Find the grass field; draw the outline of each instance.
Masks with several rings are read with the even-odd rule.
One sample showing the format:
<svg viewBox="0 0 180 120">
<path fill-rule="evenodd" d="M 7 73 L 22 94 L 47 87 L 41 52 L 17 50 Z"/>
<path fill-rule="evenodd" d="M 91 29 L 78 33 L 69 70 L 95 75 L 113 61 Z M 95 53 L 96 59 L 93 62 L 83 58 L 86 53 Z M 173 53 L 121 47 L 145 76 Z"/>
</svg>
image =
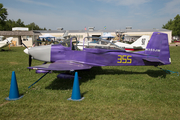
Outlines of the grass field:
<svg viewBox="0 0 180 120">
<path fill-rule="evenodd" d="M 79 79 L 81 94 L 86 98 L 79 102 L 66 100 L 71 97 L 73 84 L 73 80 L 65 79 L 57 79 L 58 72 L 49 74 L 29 89 L 27 87 L 40 78 L 43 74 L 36 74 L 34 70 L 29 71 L 27 68 L 28 64 L 28 56 L 23 51 L 24 47 L 12 47 L 9 52 L 7 47 L 4 51 L 0 51 L 0 120 L 13 119 L 46 119 L 55 120 L 60 119 L 64 120 L 75 119 L 77 120 L 82 119 L 131 119 L 141 119 L 143 120 L 148 119 L 153 120 L 157 119 L 166 120 L 180 120 L 180 77 L 176 73 L 170 74 L 152 66 L 135 66 L 101 67 L 93 68 L 89 71 L 79 71 L 78 74 L 83 79 Z M 12 71 L 15 71 L 20 94 L 24 94 L 24 97 L 15 101 L 8 101 L 4 99 L 9 96 L 9 92 L 10 88 Z M 164 69 L 180 72 L 180 47 L 170 47 L 172 65 L 160 66 Z M 40 61 L 33 60 L 31 65 L 38 65 L 43 63 Z"/>
</svg>

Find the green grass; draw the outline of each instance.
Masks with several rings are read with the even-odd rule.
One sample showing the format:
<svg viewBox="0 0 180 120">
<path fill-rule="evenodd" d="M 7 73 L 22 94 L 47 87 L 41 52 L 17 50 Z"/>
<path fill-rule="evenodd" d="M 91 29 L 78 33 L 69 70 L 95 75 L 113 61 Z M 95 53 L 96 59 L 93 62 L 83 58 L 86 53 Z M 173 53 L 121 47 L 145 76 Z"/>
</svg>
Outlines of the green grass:
<svg viewBox="0 0 180 120">
<path fill-rule="evenodd" d="M 68 101 L 67 99 L 71 97 L 73 84 L 73 80 L 63 79 L 57 79 L 58 73 L 49 74 L 29 89 L 27 87 L 40 78 L 43 74 L 36 74 L 34 70 L 29 71 L 27 68 L 28 64 L 28 56 L 23 51 L 24 47 L 12 47 L 9 52 L 7 47 L 4 51 L 0 51 L 0 119 L 4 120 L 9 119 L 60 119 L 101 119 L 143 119 L 141 120 L 148 119 L 169 119 L 176 120 L 180 119 L 180 78 L 175 74 L 167 74 L 163 71 L 152 66 L 135 66 L 101 67 L 93 68 L 89 71 L 79 71 L 78 75 L 83 78 L 79 80 L 81 93 L 86 98 L 80 102 L 74 101 Z M 9 96 L 9 92 L 10 88 L 12 71 L 15 71 L 20 94 L 25 96 L 19 100 L 13 101 L 8 101 L 4 99 Z M 180 65 L 179 63 L 180 57 L 179 53 L 180 47 L 170 47 L 172 61 L 172 65 L 160 66 L 164 69 L 180 72 Z M 32 66 L 42 64 L 40 61 L 33 60 Z"/>
</svg>

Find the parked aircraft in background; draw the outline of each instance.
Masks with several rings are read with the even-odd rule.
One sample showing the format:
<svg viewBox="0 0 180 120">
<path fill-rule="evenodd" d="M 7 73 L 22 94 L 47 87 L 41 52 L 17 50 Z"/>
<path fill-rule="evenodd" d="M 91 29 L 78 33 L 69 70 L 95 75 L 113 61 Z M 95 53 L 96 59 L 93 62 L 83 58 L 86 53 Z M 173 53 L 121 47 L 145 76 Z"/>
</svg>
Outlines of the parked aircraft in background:
<svg viewBox="0 0 180 120">
<path fill-rule="evenodd" d="M 113 41 L 114 35 L 113 37 L 110 33 L 106 32 L 107 33 L 102 33 L 104 34 L 100 37 L 90 37 L 89 38 L 89 34 L 87 34 L 88 38 L 87 36 L 84 40 L 83 38 L 83 41 L 78 43 L 77 45 L 78 49 L 83 50 L 83 46 L 86 47 L 94 47 L 92 46 L 96 47 L 99 46 L 103 47 L 107 46 L 108 47 L 111 43 Z M 108 40 L 108 42 L 104 42 L 102 39 Z"/>
<path fill-rule="evenodd" d="M 110 47 L 111 43 L 112 45 L 112 40 L 108 41 L 110 40 L 106 40 L 102 38 L 99 37 L 87 37 L 83 40 L 84 41 L 77 44 L 78 49 L 83 50 L 83 48 L 92 48 L 97 47 L 95 48 L 101 47 L 101 48 L 105 47 L 106 48 Z M 114 44 L 113 44 L 114 46 L 116 45 Z M 118 47 L 118 45 L 115 46 Z M 93 38 L 93 40 L 91 39 Z M 121 46 L 120 47 L 121 49 Z"/>
<path fill-rule="evenodd" d="M 64 35 L 60 37 L 56 37 L 56 40 L 61 40 L 68 39 L 66 38 L 71 36 L 67 34 L 70 32 L 69 31 L 67 31 L 63 34 Z"/>
<path fill-rule="evenodd" d="M 7 45 L 11 44 L 11 42 L 13 38 L 14 37 L 7 37 L 9 38 L 4 39 L 6 40 L 0 41 L 0 48 L 2 49 L 4 47 L 9 46 Z"/>
<path fill-rule="evenodd" d="M 149 40 L 150 40 L 150 37 L 146 35 L 144 35 L 142 36 L 134 42 L 131 44 L 124 43 L 120 42 L 116 42 L 115 44 L 122 47 L 127 51 L 134 51 L 141 50 L 145 49 L 147 45 Z"/>
<path fill-rule="evenodd" d="M 106 36 L 108 37 L 103 36 L 99 38 L 95 38 L 97 39 L 94 41 L 91 39 L 87 39 L 82 42 L 78 43 L 78 46 L 77 47 L 81 50 L 83 50 L 83 46 L 106 46 L 104 45 L 108 46 L 108 44 L 103 42 L 101 42 L 103 38 L 109 39 L 109 41 L 114 43 L 116 45 L 123 48 L 127 51 L 131 51 L 144 50 L 146 47 L 150 38 L 149 36 L 145 35 L 142 36 L 134 42 L 131 44 L 120 42 L 115 42 L 111 39 L 114 37 L 110 36 L 112 37 Z"/>
</svg>

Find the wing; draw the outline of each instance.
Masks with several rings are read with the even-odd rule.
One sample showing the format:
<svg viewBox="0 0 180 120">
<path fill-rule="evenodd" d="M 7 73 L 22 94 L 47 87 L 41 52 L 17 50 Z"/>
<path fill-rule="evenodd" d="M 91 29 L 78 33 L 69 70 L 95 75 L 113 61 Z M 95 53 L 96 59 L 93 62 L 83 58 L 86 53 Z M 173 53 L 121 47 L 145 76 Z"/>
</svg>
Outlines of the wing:
<svg viewBox="0 0 180 120">
<path fill-rule="evenodd" d="M 60 60 L 58 61 L 57 61 L 53 63 L 49 64 L 45 64 L 31 67 L 28 67 L 28 69 L 42 70 L 46 70 L 61 71 L 71 71 L 78 70 L 89 69 L 93 67 L 94 66 L 90 66 L 86 64 L 85 64 L 75 61 L 68 61 Z"/>
</svg>

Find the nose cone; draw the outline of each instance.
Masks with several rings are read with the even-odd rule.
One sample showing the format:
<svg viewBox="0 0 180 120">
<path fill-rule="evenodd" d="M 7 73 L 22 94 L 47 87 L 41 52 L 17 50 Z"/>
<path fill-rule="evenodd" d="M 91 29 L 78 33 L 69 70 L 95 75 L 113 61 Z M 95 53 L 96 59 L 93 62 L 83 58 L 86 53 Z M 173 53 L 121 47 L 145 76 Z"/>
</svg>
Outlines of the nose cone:
<svg viewBox="0 0 180 120">
<path fill-rule="evenodd" d="M 32 48 L 27 50 L 28 54 L 32 56 L 34 60 L 35 59 L 42 61 L 49 62 L 50 62 L 51 54 L 51 45 L 45 45 L 47 46 L 42 46 L 32 47 Z M 26 53 L 25 50 L 24 52 Z"/>
<path fill-rule="evenodd" d="M 25 50 L 24 48 L 24 53 L 29 54 L 28 52 L 28 48 L 26 48 Z"/>
</svg>

